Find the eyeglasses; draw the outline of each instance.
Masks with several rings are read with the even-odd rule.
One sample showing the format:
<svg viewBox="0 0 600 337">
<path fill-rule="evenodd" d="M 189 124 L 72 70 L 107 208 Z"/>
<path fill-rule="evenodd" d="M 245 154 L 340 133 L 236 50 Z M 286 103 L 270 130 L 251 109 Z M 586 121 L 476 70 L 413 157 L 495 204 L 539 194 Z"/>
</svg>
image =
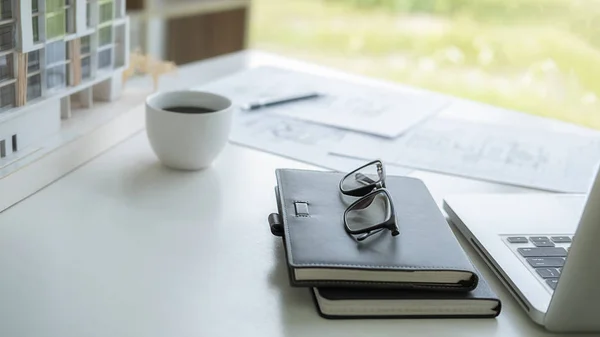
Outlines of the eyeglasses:
<svg viewBox="0 0 600 337">
<path fill-rule="evenodd" d="M 344 224 L 346 232 L 354 236 L 358 241 L 362 241 L 369 237 L 386 229 L 390 230 L 393 237 L 399 235 L 399 230 L 396 221 L 396 216 L 391 196 L 385 186 L 385 169 L 381 160 L 376 160 L 362 166 L 343 177 L 339 185 L 340 192 L 345 195 L 352 196 L 360 198 L 347 207 L 344 213 Z"/>
</svg>

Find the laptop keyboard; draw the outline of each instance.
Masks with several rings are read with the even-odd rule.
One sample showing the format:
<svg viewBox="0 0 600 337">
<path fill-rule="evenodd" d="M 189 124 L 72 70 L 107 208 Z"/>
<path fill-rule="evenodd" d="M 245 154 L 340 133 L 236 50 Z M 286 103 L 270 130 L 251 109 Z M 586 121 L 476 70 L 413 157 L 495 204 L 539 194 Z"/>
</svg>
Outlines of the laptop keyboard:
<svg viewBox="0 0 600 337">
<path fill-rule="evenodd" d="M 572 241 L 572 236 L 566 235 L 560 236 L 504 236 L 504 240 L 511 249 L 519 256 L 521 260 L 535 276 L 539 280 L 546 285 L 551 292 L 556 288 L 568 251 Z"/>
</svg>

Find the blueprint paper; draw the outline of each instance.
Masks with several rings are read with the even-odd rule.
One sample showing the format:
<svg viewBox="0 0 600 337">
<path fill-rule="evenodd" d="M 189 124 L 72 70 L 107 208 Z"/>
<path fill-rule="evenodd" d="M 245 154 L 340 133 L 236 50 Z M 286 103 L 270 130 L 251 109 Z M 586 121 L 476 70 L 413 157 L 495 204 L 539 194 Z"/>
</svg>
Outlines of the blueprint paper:
<svg viewBox="0 0 600 337">
<path fill-rule="evenodd" d="M 347 135 L 343 142 L 334 145 L 333 152 L 364 159 L 381 158 L 387 163 L 472 178 L 557 192 L 586 193 L 593 180 L 600 157 L 600 137 L 584 137 L 579 135 L 476 123 L 441 118 L 430 120 L 419 127 L 394 140 L 372 137 L 366 137 L 357 134 Z"/>
<path fill-rule="evenodd" d="M 365 160 L 330 154 L 329 150 L 345 138 L 350 132 L 316 124 L 281 116 L 272 115 L 248 114 L 239 110 L 234 116 L 234 119 L 230 141 L 237 144 L 250 147 L 333 170 L 343 172 L 348 172 L 364 164 Z M 412 169 L 401 167 L 388 167 L 386 169 L 388 175 L 407 175 Z"/>
<path fill-rule="evenodd" d="M 249 113 L 274 114 L 355 131 L 387 137 L 396 137 L 412 127 L 435 114 L 450 103 L 449 99 L 433 94 L 419 94 L 385 88 L 355 84 L 346 81 L 270 67 L 259 67 L 235 74 L 200 88 L 209 91 L 224 95 L 232 99 L 238 106 L 261 99 L 282 97 L 313 92 L 322 93 L 323 97 L 294 102 L 248 112 Z"/>
</svg>

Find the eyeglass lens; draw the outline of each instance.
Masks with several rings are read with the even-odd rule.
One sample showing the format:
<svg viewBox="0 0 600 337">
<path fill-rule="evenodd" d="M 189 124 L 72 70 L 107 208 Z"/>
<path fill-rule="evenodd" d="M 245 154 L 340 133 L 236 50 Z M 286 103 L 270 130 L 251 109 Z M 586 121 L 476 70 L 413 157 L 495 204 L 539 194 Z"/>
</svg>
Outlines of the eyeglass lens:
<svg viewBox="0 0 600 337">
<path fill-rule="evenodd" d="M 381 181 L 380 173 L 378 171 L 378 167 L 377 163 L 373 163 L 346 177 L 342 182 L 341 187 L 343 191 L 349 191 L 357 189 L 371 184 L 376 183 Z"/>
<path fill-rule="evenodd" d="M 376 193 L 362 199 L 358 202 L 350 207 L 346 213 L 345 223 L 349 229 L 355 231 L 365 229 L 388 221 L 391 217 L 391 207 L 389 197 L 384 193 Z"/>
</svg>

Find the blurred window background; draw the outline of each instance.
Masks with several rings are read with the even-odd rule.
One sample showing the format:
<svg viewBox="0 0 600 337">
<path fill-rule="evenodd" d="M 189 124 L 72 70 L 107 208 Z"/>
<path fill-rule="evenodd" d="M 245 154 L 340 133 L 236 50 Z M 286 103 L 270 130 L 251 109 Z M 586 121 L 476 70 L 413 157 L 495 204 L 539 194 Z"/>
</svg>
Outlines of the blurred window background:
<svg viewBox="0 0 600 337">
<path fill-rule="evenodd" d="M 251 47 L 320 63 L 352 72 L 399 82 L 542 116 L 546 116 L 600 128 L 600 0 L 252 0 L 249 41 Z"/>
<path fill-rule="evenodd" d="M 250 48 L 267 51 L 315 62 L 343 70 L 424 88 L 515 110 L 600 128 L 600 0 L 127 0 L 128 15 L 131 19 L 131 47 L 182 64 Z M 99 21 L 112 16 L 112 11 L 101 11 Z M 100 0 L 101 4 L 119 3 L 125 0 Z"/>
</svg>

